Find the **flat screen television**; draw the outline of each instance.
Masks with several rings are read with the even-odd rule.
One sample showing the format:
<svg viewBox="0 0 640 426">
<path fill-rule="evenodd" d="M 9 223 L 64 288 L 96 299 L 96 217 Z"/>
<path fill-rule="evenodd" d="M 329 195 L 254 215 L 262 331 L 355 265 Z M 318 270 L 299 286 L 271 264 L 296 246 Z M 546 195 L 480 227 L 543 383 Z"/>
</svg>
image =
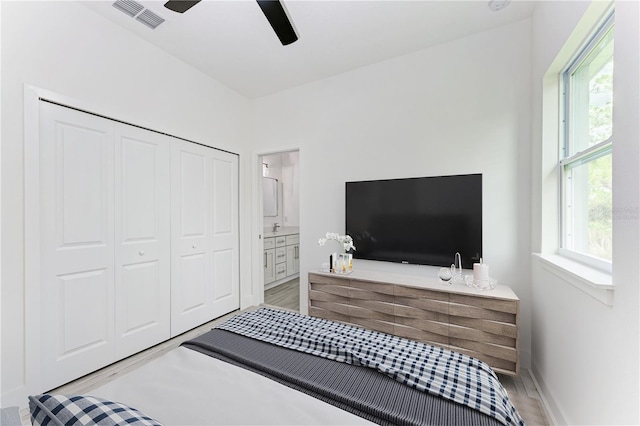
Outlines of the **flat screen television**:
<svg viewBox="0 0 640 426">
<path fill-rule="evenodd" d="M 356 249 L 353 253 L 353 258 L 424 265 L 449 266 L 454 262 L 455 253 L 460 252 L 463 268 L 469 269 L 482 257 L 482 174 L 463 175 L 346 182 L 346 233 L 353 237 Z"/>
</svg>

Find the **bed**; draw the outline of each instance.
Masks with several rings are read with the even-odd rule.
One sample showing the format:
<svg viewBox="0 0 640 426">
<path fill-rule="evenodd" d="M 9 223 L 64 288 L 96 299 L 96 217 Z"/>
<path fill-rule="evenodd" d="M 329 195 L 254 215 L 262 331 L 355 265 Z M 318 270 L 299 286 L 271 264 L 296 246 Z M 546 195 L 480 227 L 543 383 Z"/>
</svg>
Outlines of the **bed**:
<svg viewBox="0 0 640 426">
<path fill-rule="evenodd" d="M 345 324 L 265 307 L 237 315 L 208 332 L 187 342 L 163 356 L 92 391 L 90 396 L 41 395 L 29 398 L 34 423 L 43 424 L 53 416 L 65 423 L 79 419 L 100 416 L 106 425 L 114 410 L 119 421 L 112 423 L 184 425 L 245 424 L 283 425 L 288 424 L 353 424 L 524 425 L 523 421 L 490 367 L 478 360 L 440 348 Z M 121 404 L 109 406 L 107 415 L 101 412 L 104 404 Z"/>
</svg>

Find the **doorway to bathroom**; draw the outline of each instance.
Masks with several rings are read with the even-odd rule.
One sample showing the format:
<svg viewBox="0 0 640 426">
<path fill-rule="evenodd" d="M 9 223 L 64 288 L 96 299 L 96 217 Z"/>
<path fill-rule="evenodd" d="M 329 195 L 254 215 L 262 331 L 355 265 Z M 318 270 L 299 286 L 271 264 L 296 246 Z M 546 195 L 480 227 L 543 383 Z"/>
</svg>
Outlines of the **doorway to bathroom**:
<svg viewBox="0 0 640 426">
<path fill-rule="evenodd" d="M 262 184 L 263 214 L 263 240 L 264 304 L 292 310 L 299 311 L 300 256 L 299 221 L 299 151 L 295 150 L 264 155 L 260 157 Z"/>
</svg>

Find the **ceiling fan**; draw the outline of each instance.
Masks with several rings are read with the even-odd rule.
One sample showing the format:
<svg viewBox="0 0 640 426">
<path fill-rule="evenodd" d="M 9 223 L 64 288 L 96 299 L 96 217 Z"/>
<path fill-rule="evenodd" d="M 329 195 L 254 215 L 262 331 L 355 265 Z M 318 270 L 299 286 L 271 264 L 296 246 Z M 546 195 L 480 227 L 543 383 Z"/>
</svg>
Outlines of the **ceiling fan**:
<svg viewBox="0 0 640 426">
<path fill-rule="evenodd" d="M 283 46 L 295 42 L 298 38 L 288 17 L 282 5 L 279 0 L 256 0 L 262 11 L 281 42 Z M 167 8 L 175 12 L 184 13 L 202 0 L 169 0 L 163 5 Z"/>
</svg>

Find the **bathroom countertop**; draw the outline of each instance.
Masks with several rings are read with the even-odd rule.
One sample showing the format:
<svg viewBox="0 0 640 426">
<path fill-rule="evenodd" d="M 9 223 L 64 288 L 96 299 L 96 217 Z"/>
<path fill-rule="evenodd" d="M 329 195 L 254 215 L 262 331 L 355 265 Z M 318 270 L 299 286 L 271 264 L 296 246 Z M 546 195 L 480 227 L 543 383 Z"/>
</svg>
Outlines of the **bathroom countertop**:
<svg viewBox="0 0 640 426">
<path fill-rule="evenodd" d="M 263 235 L 264 238 L 276 237 L 279 236 L 288 235 L 299 234 L 299 227 L 295 227 L 291 226 L 292 227 L 282 227 L 278 228 L 278 230 L 274 232 L 269 228 L 265 228 Z"/>
</svg>

